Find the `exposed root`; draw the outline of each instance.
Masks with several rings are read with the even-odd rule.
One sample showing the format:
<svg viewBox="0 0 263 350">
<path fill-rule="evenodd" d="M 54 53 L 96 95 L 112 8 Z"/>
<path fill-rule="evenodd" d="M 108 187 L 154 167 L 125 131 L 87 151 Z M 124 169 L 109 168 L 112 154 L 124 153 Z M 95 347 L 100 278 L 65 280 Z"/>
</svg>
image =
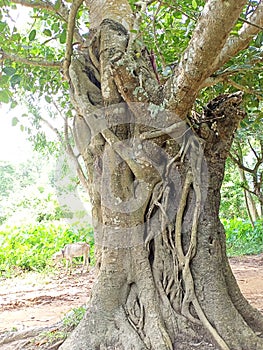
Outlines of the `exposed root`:
<svg viewBox="0 0 263 350">
<path fill-rule="evenodd" d="M 60 344 L 64 341 L 64 337 L 58 341 L 54 336 L 54 343 L 48 335 L 51 334 L 55 334 L 56 332 L 60 332 L 64 331 L 64 327 L 62 322 L 59 322 L 51 326 L 37 327 L 28 329 L 20 331 L 10 332 L 5 333 L 0 336 L 0 347 L 3 348 L 12 346 L 12 348 L 17 349 L 34 350 L 36 346 L 42 349 L 54 350 L 58 348 Z"/>
<path fill-rule="evenodd" d="M 182 161 L 187 155 L 191 166 L 187 171 L 182 189 L 180 202 L 177 211 L 175 223 L 175 233 L 173 242 L 173 230 L 170 224 L 167 228 L 168 218 L 166 212 L 168 204 L 169 191 L 166 191 L 167 188 L 164 183 L 156 187 L 148 215 L 150 216 L 154 206 L 158 206 L 160 209 L 162 225 L 161 226 L 163 234 L 163 240 L 172 253 L 175 268 L 182 272 L 182 286 L 184 290 L 181 305 L 181 314 L 195 324 L 202 324 L 209 332 L 222 350 L 229 350 L 228 346 L 208 320 L 203 311 L 196 297 L 194 283 L 190 267 L 190 263 L 196 252 L 197 242 L 197 230 L 199 217 L 201 210 L 202 201 L 201 184 L 201 175 L 203 156 L 203 152 L 201 146 L 198 141 L 190 137 L 184 141 L 181 148 L 174 161 L 181 157 Z M 189 244 L 185 254 L 182 240 L 182 226 L 188 199 L 193 187 L 195 198 L 195 202 Z M 170 293 L 174 281 L 180 283 L 178 279 L 178 270 L 175 275 L 168 280 L 164 293 L 167 295 Z M 198 317 L 197 318 L 191 314 L 190 309 L 192 304 Z M 148 244 L 152 237 L 147 237 Z M 159 284 L 159 292 L 162 289 Z M 166 233 L 168 230 L 168 238 Z"/>
</svg>

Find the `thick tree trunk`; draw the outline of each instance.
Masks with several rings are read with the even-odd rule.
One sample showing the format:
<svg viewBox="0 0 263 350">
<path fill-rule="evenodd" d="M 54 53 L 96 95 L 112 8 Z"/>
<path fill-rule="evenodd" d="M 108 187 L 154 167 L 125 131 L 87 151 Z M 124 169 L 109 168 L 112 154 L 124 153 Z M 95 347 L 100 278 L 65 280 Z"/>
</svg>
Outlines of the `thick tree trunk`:
<svg viewBox="0 0 263 350">
<path fill-rule="evenodd" d="M 148 349 L 157 350 L 186 349 L 263 350 L 263 342 L 258 333 L 263 331 L 263 316 L 248 304 L 241 294 L 227 261 L 224 230 L 219 220 L 220 189 L 223 178 L 225 161 L 232 142 L 234 132 L 243 116 L 238 107 L 241 101 L 241 94 L 224 95 L 210 102 L 202 116 L 194 120 L 190 115 L 184 123 L 181 119 L 190 111 L 185 111 L 179 116 L 163 109 L 163 100 L 168 92 L 167 85 L 164 93 L 147 61 L 143 56 L 125 52 L 128 44 L 128 36 L 125 28 L 112 20 L 104 20 L 87 48 L 81 51 L 71 64 L 70 71 L 72 100 L 78 113 L 74 125 L 76 142 L 86 164 L 90 184 L 97 254 L 98 278 L 93 290 L 87 314 L 76 329 L 60 348 L 61 350 L 130 349 Z"/>
</svg>

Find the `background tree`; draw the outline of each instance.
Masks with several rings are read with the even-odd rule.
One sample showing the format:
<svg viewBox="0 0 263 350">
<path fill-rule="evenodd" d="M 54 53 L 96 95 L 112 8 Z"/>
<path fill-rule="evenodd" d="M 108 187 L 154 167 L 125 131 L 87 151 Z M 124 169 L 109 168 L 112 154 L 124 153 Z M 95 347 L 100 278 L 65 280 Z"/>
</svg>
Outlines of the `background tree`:
<svg viewBox="0 0 263 350">
<path fill-rule="evenodd" d="M 225 86 L 231 85 L 259 97 L 260 79 L 256 83 L 257 71 L 262 60 L 260 53 L 263 5 L 262 1 L 185 1 L 179 4 L 151 2 L 129 3 L 125 1 L 88 1 L 84 4 L 79 0 L 70 3 L 18 0 L 14 2 L 33 8 L 33 22 L 29 32 L 21 34 L 5 18 L 11 16 L 5 1 L 2 13 L 2 90 L 0 96 L 2 103 L 15 98 L 20 88 L 45 97 L 47 103 L 51 95 L 63 103 L 68 89 L 75 110 L 73 128 L 74 137 L 87 169 L 90 195 L 93 207 L 93 223 L 96 234 L 98 277 L 86 316 L 61 349 L 191 349 L 198 343 L 199 349 L 208 349 L 210 341 L 219 349 L 263 349 L 262 333 L 263 323 L 262 315 L 250 306 L 240 293 L 226 258 L 224 230 L 219 220 L 220 190 L 224 174 L 225 163 L 235 132 L 246 114 L 239 108 L 243 94 Z M 245 87 L 234 79 L 235 74 L 252 78 Z M 215 98 L 202 109 L 203 103 L 223 90 L 229 93 Z M 87 21 L 87 34 L 82 36 L 81 22 Z M 62 67 L 64 79 L 59 75 Z"/>
<path fill-rule="evenodd" d="M 243 133 L 247 136 L 246 138 L 241 134 L 236 140 L 232 151 L 230 155 L 231 159 L 238 167 L 246 201 L 247 210 L 252 223 L 261 218 L 263 210 L 263 142 L 261 134 L 255 139 L 251 137 L 256 135 L 261 128 L 260 122 L 255 122 L 253 126 L 257 129 L 251 136 L 251 128 L 242 130 Z"/>
<path fill-rule="evenodd" d="M 54 220 L 58 220 L 62 218 L 73 218 L 73 212 L 68 207 L 63 205 L 58 199 L 58 189 L 49 184 L 49 178 L 53 176 L 51 170 L 55 162 L 50 159 L 44 159 L 41 155 L 35 156 L 29 160 L 19 164 L 15 164 L 7 162 L 0 162 L 1 183 L 0 190 L 1 195 L 0 200 L 0 224 L 16 225 L 23 223 L 37 223 L 43 221 Z"/>
<path fill-rule="evenodd" d="M 242 218 L 249 221 L 249 215 L 247 211 L 247 208 L 244 196 L 244 192 L 241 187 L 242 182 L 241 181 L 237 166 L 228 158 L 226 163 L 224 181 L 222 185 L 221 191 L 221 195 L 220 214 L 221 218 L 228 220 L 235 217 Z"/>
<path fill-rule="evenodd" d="M 1 181 L 0 188 L 1 197 L 5 197 L 9 195 L 10 191 L 14 190 L 13 189 L 13 178 L 12 178 L 15 172 L 15 171 L 14 167 L 6 162 L 1 161 L 0 166 Z"/>
</svg>

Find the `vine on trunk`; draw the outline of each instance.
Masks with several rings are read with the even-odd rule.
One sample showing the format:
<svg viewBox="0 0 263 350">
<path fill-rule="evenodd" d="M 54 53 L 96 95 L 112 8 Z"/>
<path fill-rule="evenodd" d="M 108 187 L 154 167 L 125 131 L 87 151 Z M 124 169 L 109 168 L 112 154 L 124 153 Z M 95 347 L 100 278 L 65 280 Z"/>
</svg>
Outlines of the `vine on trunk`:
<svg viewBox="0 0 263 350">
<path fill-rule="evenodd" d="M 93 213 L 99 256 L 98 265 L 99 275 L 88 313 L 74 334 L 60 349 L 74 349 L 74 337 L 78 338 L 84 349 L 107 348 L 131 349 L 131 342 L 125 343 L 125 334 L 129 333 L 136 349 L 173 349 L 177 339 L 184 335 L 192 339 L 197 339 L 196 328 L 200 331 L 200 338 L 210 340 L 208 333 L 222 350 L 231 349 L 211 314 L 202 301 L 202 289 L 195 281 L 196 269 L 195 265 L 196 255 L 200 246 L 200 218 L 205 215 L 204 209 L 210 181 L 208 176 L 219 156 L 221 168 L 225 160 L 233 138 L 233 133 L 244 114 L 238 107 L 242 100 L 242 94 L 238 93 L 220 96 L 209 103 L 201 116 L 189 115 L 185 121 L 171 111 L 164 111 L 164 92 L 149 64 L 143 56 L 132 53 L 126 30 L 112 20 L 105 20 L 87 48 L 78 53 L 72 61 L 69 70 L 73 101 L 78 114 L 75 119 L 76 141 L 80 146 L 90 178 L 90 195 L 93 201 Z M 212 236 L 207 243 L 212 246 L 215 240 Z M 85 128 L 87 137 L 85 142 L 82 134 Z M 219 259 L 225 247 L 220 247 Z M 103 317 L 103 323 L 99 325 L 99 317 Z M 94 333 L 94 326 L 100 335 Z M 93 329 L 87 332 L 87 326 Z M 254 349 L 261 349 L 260 345 Z"/>
</svg>

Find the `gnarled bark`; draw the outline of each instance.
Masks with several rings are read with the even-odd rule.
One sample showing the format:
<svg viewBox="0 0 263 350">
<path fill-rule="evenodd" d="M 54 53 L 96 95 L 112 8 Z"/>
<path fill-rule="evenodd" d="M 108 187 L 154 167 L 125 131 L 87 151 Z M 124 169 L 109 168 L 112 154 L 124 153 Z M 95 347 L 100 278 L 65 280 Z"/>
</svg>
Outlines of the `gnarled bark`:
<svg viewBox="0 0 263 350">
<path fill-rule="evenodd" d="M 164 350 L 193 348 L 210 349 L 212 343 L 214 349 L 235 350 L 243 349 L 258 350 L 263 349 L 263 342 L 257 333 L 262 331 L 262 315 L 248 304 L 241 294 L 228 264 L 226 253 L 224 230 L 219 220 L 220 189 L 223 178 L 225 161 L 231 145 L 234 133 L 244 114 L 238 107 L 242 100 L 242 93 L 220 96 L 209 103 L 201 116 L 196 119 L 189 116 L 186 123 L 177 115 L 162 108 L 165 95 L 150 66 L 144 58 L 125 52 L 128 45 L 128 32 L 120 23 L 107 19 L 102 22 L 89 47 L 74 58 L 69 71 L 72 91 L 72 100 L 78 113 L 74 120 L 76 142 L 85 161 L 89 177 L 96 239 L 98 278 L 94 287 L 87 314 L 73 333 L 59 349 L 63 350 L 93 349 L 153 349 Z M 185 110 L 180 117 L 185 117 Z"/>
</svg>

